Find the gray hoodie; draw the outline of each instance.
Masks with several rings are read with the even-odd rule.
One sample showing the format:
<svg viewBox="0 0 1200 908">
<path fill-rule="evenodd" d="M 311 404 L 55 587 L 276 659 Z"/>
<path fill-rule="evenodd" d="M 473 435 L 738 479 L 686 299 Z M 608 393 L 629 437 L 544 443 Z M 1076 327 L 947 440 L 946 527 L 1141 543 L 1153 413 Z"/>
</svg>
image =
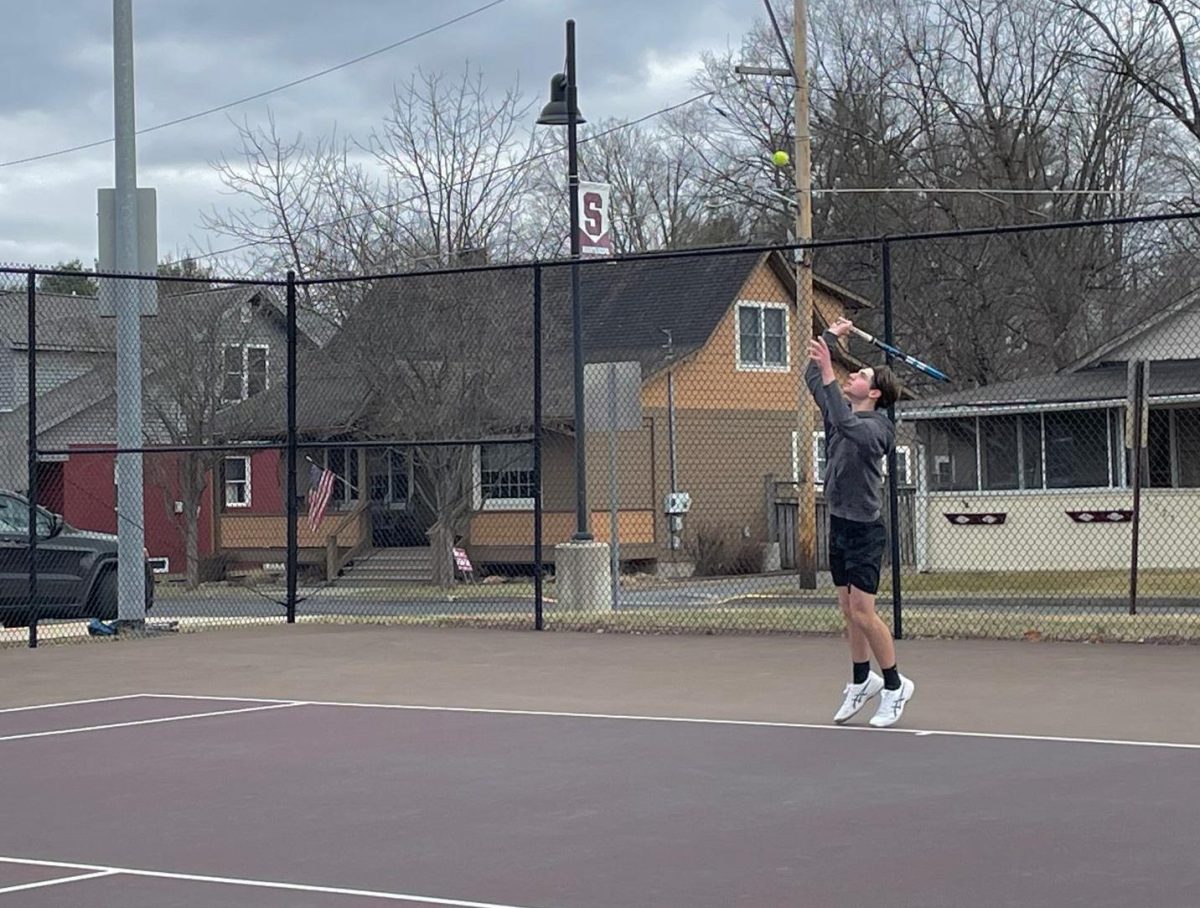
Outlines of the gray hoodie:
<svg viewBox="0 0 1200 908">
<path fill-rule="evenodd" d="M 810 361 L 805 374 L 805 380 L 823 416 L 825 432 L 826 464 L 824 494 L 830 514 L 846 519 L 871 523 L 880 517 L 883 459 L 894 447 L 895 427 L 885 412 L 869 411 L 854 412 L 836 380 L 826 385 L 822 383 L 819 366 Z M 822 335 L 832 351 L 836 346 L 839 338 L 827 331 Z"/>
</svg>

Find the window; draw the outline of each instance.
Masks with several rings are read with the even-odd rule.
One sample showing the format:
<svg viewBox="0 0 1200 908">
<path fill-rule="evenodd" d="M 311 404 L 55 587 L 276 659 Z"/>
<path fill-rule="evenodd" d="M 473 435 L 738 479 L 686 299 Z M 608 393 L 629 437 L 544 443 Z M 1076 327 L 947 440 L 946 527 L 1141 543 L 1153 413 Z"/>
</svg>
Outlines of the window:
<svg viewBox="0 0 1200 908">
<path fill-rule="evenodd" d="M 223 351 L 221 402 L 228 403 L 241 401 L 260 393 L 268 387 L 268 347 L 261 345 L 227 345 Z"/>
<path fill-rule="evenodd" d="M 250 472 L 250 457 L 226 457 L 223 462 L 223 480 L 225 492 L 225 505 L 229 508 L 242 508 L 249 507 L 251 503 Z"/>
<path fill-rule="evenodd" d="M 535 494 L 533 452 L 532 446 L 528 444 L 484 444 L 479 447 L 479 484 L 484 507 L 532 507 Z"/>
<path fill-rule="evenodd" d="M 1200 488 L 1200 408 L 1164 408 L 1149 410 L 1147 448 L 1148 471 L 1143 474 L 1143 483 L 1153 488 Z M 1127 467 L 1128 482 L 1132 483 L 1132 465 Z"/>
<path fill-rule="evenodd" d="M 1178 466 L 1176 486 L 1191 488 L 1200 487 L 1200 408 L 1174 410 L 1175 424 L 1175 455 Z"/>
<path fill-rule="evenodd" d="M 937 420 L 929 423 L 930 481 L 932 491 L 1041 489 L 1046 488 L 1106 488 L 1119 486 L 1119 445 L 1113 440 L 1119 438 L 1119 411 L 1101 409 Z"/>
<path fill-rule="evenodd" d="M 268 348 L 264 346 L 250 346 L 246 348 L 245 375 L 246 398 L 252 397 L 267 389 Z"/>
<path fill-rule="evenodd" d="M 911 452 L 908 446 L 901 445 L 896 447 L 897 472 L 899 477 L 898 484 L 902 486 L 907 486 L 912 485 L 911 458 Z M 887 460 L 885 456 L 883 463 L 883 474 L 886 478 L 888 472 L 887 467 Z"/>
<path fill-rule="evenodd" d="M 357 448 L 336 448 L 325 450 L 325 464 L 336 476 L 329 504 L 330 510 L 345 510 L 353 507 L 359 499 L 358 491 L 361 487 L 360 481 L 359 454 Z"/>
<path fill-rule="evenodd" d="M 411 460 L 404 450 L 390 448 L 382 450 L 371 450 L 368 455 L 371 501 L 385 503 L 399 509 L 407 506 L 409 496 Z"/>
<path fill-rule="evenodd" d="M 1103 410 L 1047 412 L 1043 416 L 1045 444 L 1045 465 L 1046 487 L 1051 488 L 1106 487 L 1110 484 L 1108 411 Z"/>
<path fill-rule="evenodd" d="M 814 482 L 819 485 L 824 483 L 826 472 L 826 449 L 824 432 L 813 432 L 813 470 Z M 800 482 L 799 467 L 799 433 L 794 430 L 791 434 L 792 440 L 792 483 Z"/>
<path fill-rule="evenodd" d="M 788 367 L 788 311 L 786 305 L 769 303 L 740 303 L 737 308 L 738 368 L 778 371 L 786 371 Z"/>
<path fill-rule="evenodd" d="M 4 495 L 0 497 L 0 534 L 27 538 L 29 531 L 29 522 L 30 506 L 28 502 L 12 497 Z M 37 536 L 44 538 L 49 537 L 52 530 L 52 515 L 40 506 L 37 510 Z"/>
<path fill-rule="evenodd" d="M 1042 470 L 1041 414 L 1022 414 L 1021 415 L 987 416 L 979 418 L 979 427 L 981 458 L 981 489 L 988 490 L 1042 489 Z"/>
<path fill-rule="evenodd" d="M 226 402 L 242 401 L 242 348 L 238 346 L 225 346 L 223 354 L 223 361 L 221 401 Z"/>
<path fill-rule="evenodd" d="M 975 418 L 935 420 L 930 425 L 930 461 L 931 470 L 930 485 L 932 491 L 977 490 L 977 427 Z"/>
<path fill-rule="evenodd" d="M 1018 439 L 1021 448 L 1022 478 L 1022 489 L 1039 489 L 1044 488 L 1042 462 L 1042 422 L 1040 414 L 1023 414 L 1018 417 L 1021 429 Z"/>
<path fill-rule="evenodd" d="M 979 423 L 982 457 L 982 488 L 989 490 L 1012 490 L 1020 487 L 1020 450 L 1018 440 L 1019 416 L 980 417 Z"/>
</svg>

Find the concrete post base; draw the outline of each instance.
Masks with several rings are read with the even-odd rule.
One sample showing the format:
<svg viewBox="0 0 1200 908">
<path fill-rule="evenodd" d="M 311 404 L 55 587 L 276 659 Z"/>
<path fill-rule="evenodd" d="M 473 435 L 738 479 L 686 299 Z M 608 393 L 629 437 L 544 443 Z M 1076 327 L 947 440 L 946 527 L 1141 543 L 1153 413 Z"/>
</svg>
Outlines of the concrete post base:
<svg viewBox="0 0 1200 908">
<path fill-rule="evenodd" d="M 611 612 L 613 607 L 611 585 L 610 546 L 600 542 L 570 542 L 557 545 L 555 549 L 555 590 L 559 609 L 587 612 Z"/>
</svg>

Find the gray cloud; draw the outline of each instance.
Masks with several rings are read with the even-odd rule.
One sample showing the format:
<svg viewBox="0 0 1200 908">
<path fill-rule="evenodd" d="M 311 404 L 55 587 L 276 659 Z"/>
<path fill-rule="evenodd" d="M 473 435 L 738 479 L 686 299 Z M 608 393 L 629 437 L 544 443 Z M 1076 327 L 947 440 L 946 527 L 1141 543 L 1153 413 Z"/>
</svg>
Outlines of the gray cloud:
<svg viewBox="0 0 1200 908">
<path fill-rule="evenodd" d="M 237 155 L 237 137 L 230 119 L 264 125 L 271 110 L 283 135 L 324 136 L 334 131 L 363 138 L 386 114 L 395 84 L 406 82 L 419 69 L 459 73 L 468 60 L 499 93 L 518 79 L 527 97 L 540 103 L 552 74 L 563 65 L 565 18 L 577 19 L 581 106 L 590 120 L 639 116 L 690 96 L 689 79 L 700 52 L 735 43 L 762 9 L 754 0 L 614 0 L 601 4 L 573 0 L 508 0 L 500 6 L 367 61 L 261 100 L 138 137 L 139 183 L 157 187 L 159 199 L 159 249 L 165 253 L 209 240 L 199 229 L 199 210 L 229 205 L 207 163 L 222 154 Z M 307 75 L 428 28 L 483 4 L 486 0 L 342 0 L 338 4 L 276 0 L 143 0 L 134 3 L 138 127 L 143 128 L 243 97 Z M 0 162 L 112 136 L 111 4 L 89 0 L 58 0 L 51 4 L 18 4 L 6 14 L 7 47 L 0 64 Z M 42 264 L 78 257 L 90 262 L 95 253 L 95 199 L 97 187 L 112 184 L 112 145 L 0 169 L 0 262 Z"/>
</svg>

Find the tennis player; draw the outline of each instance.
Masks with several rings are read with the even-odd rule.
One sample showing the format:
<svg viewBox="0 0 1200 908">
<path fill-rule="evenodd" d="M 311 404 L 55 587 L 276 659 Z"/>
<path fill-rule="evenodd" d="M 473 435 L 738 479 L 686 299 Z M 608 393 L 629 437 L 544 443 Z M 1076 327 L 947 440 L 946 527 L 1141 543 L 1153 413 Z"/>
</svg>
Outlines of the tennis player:
<svg viewBox="0 0 1200 908">
<path fill-rule="evenodd" d="M 840 317 L 823 336 L 812 340 L 805 380 L 822 414 L 825 428 L 826 473 L 823 491 L 830 516 L 829 544 L 831 572 L 845 620 L 853 667 L 852 681 L 844 689 L 844 700 L 834 717 L 835 724 L 845 723 L 878 694 L 881 700 L 869 725 L 886 728 L 898 722 L 915 689 L 913 681 L 898 672 L 892 633 L 876 612 L 875 603 L 887 531 L 880 515 L 883 459 L 895 446 L 895 427 L 885 410 L 899 399 L 899 383 L 887 366 L 860 369 L 839 386 L 831 361 L 831 348 L 854 327 L 850 321 Z M 883 677 L 870 670 L 871 653 L 879 666 Z"/>
</svg>

